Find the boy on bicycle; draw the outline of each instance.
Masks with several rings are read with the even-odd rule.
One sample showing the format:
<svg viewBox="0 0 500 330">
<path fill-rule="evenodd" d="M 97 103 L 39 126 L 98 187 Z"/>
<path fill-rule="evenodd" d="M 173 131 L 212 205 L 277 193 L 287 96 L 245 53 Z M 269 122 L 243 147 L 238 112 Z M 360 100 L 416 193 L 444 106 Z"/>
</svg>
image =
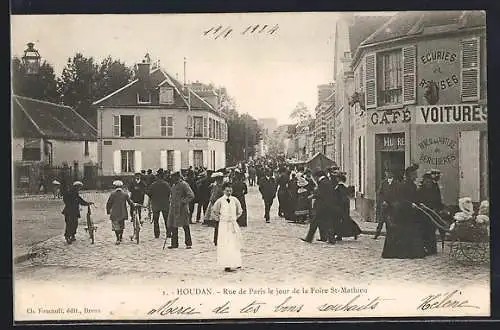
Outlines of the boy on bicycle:
<svg viewBox="0 0 500 330">
<path fill-rule="evenodd" d="M 135 178 L 131 183 L 129 187 L 130 195 L 132 202 L 143 205 L 145 197 L 146 189 L 146 184 L 142 177 L 141 173 L 135 173 Z M 142 224 L 141 208 L 137 208 L 131 207 L 130 210 L 131 221 L 133 221 L 134 212 L 137 210 L 141 224 Z"/>
<path fill-rule="evenodd" d="M 123 231 L 125 226 L 125 221 L 128 217 L 127 206 L 128 203 L 131 209 L 137 205 L 133 203 L 128 193 L 122 190 L 123 185 L 123 181 L 117 180 L 112 183 L 116 191 L 113 191 L 108 199 L 106 206 L 106 210 L 108 215 L 110 215 L 110 219 L 112 223 L 112 229 L 115 233 L 117 239 L 115 244 L 118 245 L 122 242 Z"/>
</svg>

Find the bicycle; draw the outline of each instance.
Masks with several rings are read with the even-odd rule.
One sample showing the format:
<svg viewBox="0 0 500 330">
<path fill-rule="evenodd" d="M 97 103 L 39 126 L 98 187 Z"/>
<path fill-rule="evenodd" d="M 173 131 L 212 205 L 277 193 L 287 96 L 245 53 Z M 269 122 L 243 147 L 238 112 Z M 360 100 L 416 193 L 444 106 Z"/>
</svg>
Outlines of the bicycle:
<svg viewBox="0 0 500 330">
<path fill-rule="evenodd" d="M 142 221 L 140 221 L 139 216 L 139 210 L 142 208 L 146 209 L 146 207 L 140 204 L 136 204 L 133 206 L 133 215 L 132 219 L 133 229 L 133 235 L 129 237 L 132 242 L 135 238 L 137 244 L 139 244 L 140 240 L 140 230 L 142 226 Z"/>
<path fill-rule="evenodd" d="M 91 240 L 91 244 L 94 244 L 95 242 L 95 233 L 97 229 L 97 225 L 96 227 L 91 217 L 91 206 L 95 204 L 89 204 L 87 207 L 87 214 L 86 218 L 87 222 L 87 227 L 85 227 L 85 232 L 86 230 L 89 234 Z"/>
</svg>

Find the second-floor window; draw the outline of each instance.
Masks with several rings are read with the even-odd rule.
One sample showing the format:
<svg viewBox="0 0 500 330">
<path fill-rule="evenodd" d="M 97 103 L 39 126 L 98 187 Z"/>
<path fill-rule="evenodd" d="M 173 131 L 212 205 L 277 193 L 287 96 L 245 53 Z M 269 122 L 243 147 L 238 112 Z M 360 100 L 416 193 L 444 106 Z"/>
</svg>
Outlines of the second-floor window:
<svg viewBox="0 0 500 330">
<path fill-rule="evenodd" d="M 194 137 L 203 137 L 203 117 L 194 116 L 193 119 L 193 129 Z"/>
<path fill-rule="evenodd" d="M 141 134 L 141 120 L 140 116 L 130 115 L 114 115 L 113 118 L 113 136 L 129 137 L 140 136 Z"/>
<path fill-rule="evenodd" d="M 163 116 L 162 118 L 161 116 L 160 124 L 161 136 L 164 137 L 173 137 L 174 133 L 173 118 L 172 116 Z"/>
<path fill-rule="evenodd" d="M 400 48 L 398 50 L 377 54 L 378 94 L 378 104 L 381 105 L 402 104 L 402 53 Z"/>
</svg>

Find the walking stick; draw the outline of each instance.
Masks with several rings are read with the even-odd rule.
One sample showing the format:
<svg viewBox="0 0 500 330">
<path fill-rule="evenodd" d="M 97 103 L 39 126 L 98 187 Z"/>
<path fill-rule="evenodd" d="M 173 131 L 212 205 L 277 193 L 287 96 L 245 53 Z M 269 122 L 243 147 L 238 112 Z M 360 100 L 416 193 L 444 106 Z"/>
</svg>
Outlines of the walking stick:
<svg viewBox="0 0 500 330">
<path fill-rule="evenodd" d="M 163 250 L 164 250 L 167 243 L 168 237 L 166 237 L 163 245 Z"/>
</svg>

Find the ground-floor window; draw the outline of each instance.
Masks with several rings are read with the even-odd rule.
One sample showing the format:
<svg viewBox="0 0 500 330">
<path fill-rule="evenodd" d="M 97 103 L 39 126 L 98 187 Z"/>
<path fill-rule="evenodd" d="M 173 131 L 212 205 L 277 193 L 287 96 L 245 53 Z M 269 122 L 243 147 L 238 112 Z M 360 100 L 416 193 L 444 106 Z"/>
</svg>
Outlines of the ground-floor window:
<svg viewBox="0 0 500 330">
<path fill-rule="evenodd" d="M 193 153 L 193 164 L 195 168 L 198 167 L 202 167 L 203 165 L 203 151 L 201 150 L 194 150 Z"/>
<path fill-rule="evenodd" d="M 134 151 L 132 150 L 121 150 L 121 172 L 124 173 L 130 173 L 134 172 Z"/>
<path fill-rule="evenodd" d="M 174 150 L 168 150 L 167 153 L 167 170 L 172 171 L 173 171 L 174 165 Z"/>
</svg>

